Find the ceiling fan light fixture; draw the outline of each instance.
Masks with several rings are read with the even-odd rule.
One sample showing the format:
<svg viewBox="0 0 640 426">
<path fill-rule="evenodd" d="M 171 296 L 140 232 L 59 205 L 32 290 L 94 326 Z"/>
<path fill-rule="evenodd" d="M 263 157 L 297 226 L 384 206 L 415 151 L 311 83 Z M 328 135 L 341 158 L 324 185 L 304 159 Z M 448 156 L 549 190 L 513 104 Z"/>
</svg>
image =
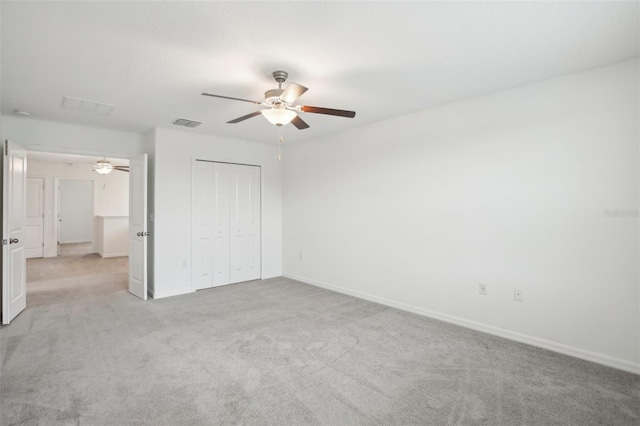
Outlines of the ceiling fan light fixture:
<svg viewBox="0 0 640 426">
<path fill-rule="evenodd" d="M 290 110 L 284 109 L 278 109 L 275 108 L 271 109 L 261 110 L 262 115 L 270 122 L 275 125 L 280 127 L 289 123 L 297 116 L 296 112 Z"/>
<path fill-rule="evenodd" d="M 93 168 L 93 170 L 102 175 L 106 175 L 110 173 L 113 169 L 113 167 L 108 161 L 104 160 L 99 160 Z"/>
<path fill-rule="evenodd" d="M 257 111 L 234 119 L 227 122 L 229 124 L 236 124 L 261 114 L 271 123 L 279 127 L 292 123 L 299 131 L 311 127 L 296 113 L 300 112 L 321 114 L 351 118 L 355 117 L 355 111 L 351 111 L 320 107 L 314 107 L 302 105 L 294 105 L 298 98 L 306 92 L 308 88 L 296 83 L 291 83 L 283 90 L 282 85 L 288 77 L 288 73 L 284 71 L 274 71 L 272 74 L 278 84 L 278 88 L 265 91 L 265 97 L 263 102 L 208 93 L 204 92 L 202 95 L 212 97 L 252 103 L 258 105 L 263 105 L 271 108 Z"/>
</svg>

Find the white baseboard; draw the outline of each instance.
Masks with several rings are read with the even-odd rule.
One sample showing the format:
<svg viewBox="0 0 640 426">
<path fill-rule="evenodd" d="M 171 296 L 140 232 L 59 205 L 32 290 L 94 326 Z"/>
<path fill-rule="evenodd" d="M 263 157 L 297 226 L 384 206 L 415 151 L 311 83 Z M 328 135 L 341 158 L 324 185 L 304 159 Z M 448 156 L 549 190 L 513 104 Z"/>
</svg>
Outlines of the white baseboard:
<svg viewBox="0 0 640 426">
<path fill-rule="evenodd" d="M 274 278 L 280 277 L 284 276 L 280 273 L 276 274 L 269 274 L 263 275 L 260 279 L 264 280 Z"/>
<path fill-rule="evenodd" d="M 103 254 L 97 253 L 103 258 L 122 257 L 129 256 L 129 253 L 127 252 L 121 252 L 119 253 L 111 253 Z"/>
<path fill-rule="evenodd" d="M 155 299 L 159 299 L 169 297 L 177 296 L 185 294 L 189 294 L 194 292 L 194 290 L 189 287 L 190 288 L 186 288 L 174 289 L 169 291 L 159 292 L 155 291 L 151 291 L 148 287 L 148 294 L 149 294 Z"/>
<path fill-rule="evenodd" d="M 293 274 L 286 274 L 282 276 L 308 284 L 323 288 L 395 308 L 479 331 L 560 353 L 625 371 L 640 375 L 640 364 L 598 353 L 547 340 L 470 320 L 411 305 L 364 293 L 347 289 Z"/>
</svg>

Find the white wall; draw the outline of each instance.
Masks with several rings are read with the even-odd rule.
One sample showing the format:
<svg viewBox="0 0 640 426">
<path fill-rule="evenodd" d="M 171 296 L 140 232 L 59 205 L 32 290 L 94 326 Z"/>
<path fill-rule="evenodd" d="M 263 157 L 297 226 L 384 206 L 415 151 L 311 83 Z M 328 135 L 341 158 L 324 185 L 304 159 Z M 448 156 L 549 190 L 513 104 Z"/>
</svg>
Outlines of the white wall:
<svg viewBox="0 0 640 426">
<path fill-rule="evenodd" d="M 128 216 L 96 216 L 97 223 L 96 226 L 97 231 L 96 235 L 95 244 L 96 252 L 102 257 L 117 257 L 129 255 L 129 220 Z"/>
<path fill-rule="evenodd" d="M 30 150 L 91 155 L 126 158 L 143 153 L 146 149 L 144 136 L 135 133 L 89 127 L 4 115 L 2 115 L 2 139 L 8 139 Z"/>
<path fill-rule="evenodd" d="M 129 191 L 128 180 L 128 173 L 115 171 L 107 175 L 100 175 L 92 171 L 90 167 L 72 167 L 59 163 L 28 160 L 28 177 L 45 177 L 44 190 L 44 240 L 45 248 L 44 257 L 53 257 L 57 255 L 56 214 L 54 203 L 54 178 L 86 178 L 94 181 L 95 195 L 95 216 L 128 216 Z"/>
<path fill-rule="evenodd" d="M 262 277 L 267 278 L 281 275 L 281 164 L 277 159 L 278 146 L 198 134 L 185 131 L 179 131 L 157 128 L 155 132 L 155 139 L 151 163 L 154 177 L 153 201 L 154 227 L 150 241 L 154 255 L 154 298 L 191 292 L 191 186 L 193 157 L 216 161 L 257 165 L 262 166 Z"/>
<path fill-rule="evenodd" d="M 472 327 L 640 373 L 640 341 L 638 217 L 606 217 L 605 210 L 622 209 L 632 211 L 639 208 L 639 66 L 636 60 L 488 95 L 381 122 L 309 142 L 286 144 L 283 161 L 283 268 L 285 275 Z M 524 302 L 513 301 L 513 288 L 524 290 Z M 481 297 L 477 289 L 480 282 L 487 284 L 489 294 Z"/>
</svg>

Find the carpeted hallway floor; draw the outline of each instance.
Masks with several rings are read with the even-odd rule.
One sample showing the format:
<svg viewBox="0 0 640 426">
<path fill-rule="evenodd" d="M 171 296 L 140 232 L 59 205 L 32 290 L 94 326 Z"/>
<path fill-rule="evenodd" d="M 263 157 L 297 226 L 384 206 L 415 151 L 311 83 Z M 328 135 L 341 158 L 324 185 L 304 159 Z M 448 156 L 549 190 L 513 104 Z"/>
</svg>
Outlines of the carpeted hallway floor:
<svg viewBox="0 0 640 426">
<path fill-rule="evenodd" d="M 343 295 L 282 278 L 238 284 L 165 299 L 144 302 L 127 293 L 127 258 L 103 259 L 93 255 L 29 260 L 27 310 L 0 331 L 0 424 L 89 425 L 209 425 L 215 424 L 284 425 L 324 424 L 331 425 L 398 425 L 423 424 L 551 425 L 640 425 L 640 377 Z"/>
</svg>

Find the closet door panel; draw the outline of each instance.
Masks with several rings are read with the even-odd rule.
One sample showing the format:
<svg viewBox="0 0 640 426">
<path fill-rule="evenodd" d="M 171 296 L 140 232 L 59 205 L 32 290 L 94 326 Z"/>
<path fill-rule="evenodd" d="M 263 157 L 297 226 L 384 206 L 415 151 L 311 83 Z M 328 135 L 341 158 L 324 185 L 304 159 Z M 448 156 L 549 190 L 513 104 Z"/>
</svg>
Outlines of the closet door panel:
<svg viewBox="0 0 640 426">
<path fill-rule="evenodd" d="M 213 253 L 213 286 L 229 284 L 230 280 L 230 201 L 231 170 L 228 164 L 213 163 L 213 191 L 212 195 L 213 203 L 213 234 L 214 238 Z"/>
<path fill-rule="evenodd" d="M 193 255 L 192 264 L 192 279 L 193 285 L 195 290 L 212 287 L 213 285 L 213 196 L 213 163 L 203 162 L 196 161 L 194 167 L 192 200 L 192 251 Z"/>
<path fill-rule="evenodd" d="M 234 166 L 232 177 L 231 212 L 231 251 L 232 255 L 231 262 L 231 283 L 246 281 L 260 278 L 260 168 L 248 166 Z"/>
<path fill-rule="evenodd" d="M 247 220 L 248 236 L 247 276 L 247 280 L 261 279 L 261 175 L 260 177 L 261 169 L 258 167 L 249 167 L 248 169 L 250 186 L 249 191 L 250 198 L 248 204 L 248 216 Z"/>
<path fill-rule="evenodd" d="M 238 167 L 233 167 L 231 177 L 231 207 L 230 211 L 231 239 L 230 251 L 232 255 L 230 264 L 231 282 L 233 283 L 245 281 L 245 271 L 244 258 L 246 255 L 246 237 L 243 218 L 245 202 L 243 189 L 246 185 L 242 169 Z"/>
</svg>

